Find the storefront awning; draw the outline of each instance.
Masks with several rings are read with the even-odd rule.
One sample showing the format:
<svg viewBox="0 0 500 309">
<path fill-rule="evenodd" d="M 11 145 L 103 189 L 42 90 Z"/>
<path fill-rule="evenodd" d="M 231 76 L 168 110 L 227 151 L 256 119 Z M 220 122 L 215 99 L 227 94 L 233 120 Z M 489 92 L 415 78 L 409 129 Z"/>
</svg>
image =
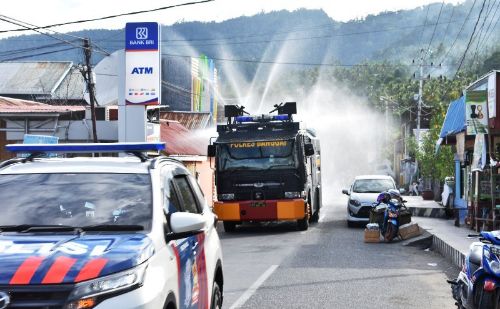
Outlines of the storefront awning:
<svg viewBox="0 0 500 309">
<path fill-rule="evenodd" d="M 448 108 L 447 113 L 440 132 L 439 138 L 436 142 L 435 151 L 437 154 L 443 141 L 448 137 L 457 135 L 457 134 L 466 130 L 465 107 L 465 97 L 463 96 L 456 100 L 451 102 Z"/>
<path fill-rule="evenodd" d="M 457 100 L 451 102 L 448 109 L 440 134 L 440 138 L 443 139 L 449 136 L 462 132 L 466 130 L 465 107 L 465 97 L 463 96 Z"/>
</svg>

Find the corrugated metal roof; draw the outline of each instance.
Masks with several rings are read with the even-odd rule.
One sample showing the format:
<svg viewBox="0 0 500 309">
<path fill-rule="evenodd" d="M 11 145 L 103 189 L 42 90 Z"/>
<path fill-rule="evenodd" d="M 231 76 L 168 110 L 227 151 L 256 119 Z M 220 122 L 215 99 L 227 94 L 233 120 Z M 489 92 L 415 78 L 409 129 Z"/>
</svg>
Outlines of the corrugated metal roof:
<svg viewBox="0 0 500 309">
<path fill-rule="evenodd" d="M 0 94 L 32 94 L 39 95 L 44 94 L 48 95 L 55 91 L 71 68 L 73 62 L 47 62 L 40 61 L 36 62 L 4 62 L 0 63 Z"/>
<path fill-rule="evenodd" d="M 204 129 L 210 126 L 210 120 L 211 116 L 210 113 L 198 112 L 187 112 L 174 111 L 170 112 L 160 112 L 160 119 L 167 120 L 177 121 L 189 130 L 193 130 Z"/>
<path fill-rule="evenodd" d="M 169 155 L 200 155 L 205 156 L 208 144 L 208 140 L 199 136 L 194 132 L 189 130 L 180 123 L 175 121 L 160 120 L 160 140 L 166 143 L 166 153 Z"/>
<path fill-rule="evenodd" d="M 440 138 L 444 138 L 448 136 L 457 134 L 466 130 L 465 107 L 465 97 L 464 96 L 450 103 L 440 134 Z"/>
<path fill-rule="evenodd" d="M 72 68 L 70 72 L 66 75 L 60 84 L 55 91 L 53 95 L 52 99 L 56 99 L 61 101 L 68 100 L 79 100 L 84 101 L 84 94 L 86 90 L 86 86 L 85 81 L 80 71 L 76 68 Z M 99 79 L 96 80 L 99 81 Z"/>
<path fill-rule="evenodd" d="M 3 97 L 0 96 L 0 114 L 27 113 L 65 113 L 73 111 L 84 111 L 86 107 L 80 106 L 63 106 L 61 105 L 55 106 L 37 102 L 26 100 Z"/>
</svg>

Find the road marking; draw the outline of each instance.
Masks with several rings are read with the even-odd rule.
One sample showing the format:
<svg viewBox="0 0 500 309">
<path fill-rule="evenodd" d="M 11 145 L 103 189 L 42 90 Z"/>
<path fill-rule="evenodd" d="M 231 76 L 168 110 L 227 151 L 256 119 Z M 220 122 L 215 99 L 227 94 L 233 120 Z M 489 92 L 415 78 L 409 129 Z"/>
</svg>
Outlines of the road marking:
<svg viewBox="0 0 500 309">
<path fill-rule="evenodd" d="M 247 289 L 231 306 L 229 309 L 233 309 L 238 308 L 244 305 L 248 300 L 258 289 L 278 267 L 280 265 L 271 265 L 252 285 L 252 286 Z"/>
</svg>

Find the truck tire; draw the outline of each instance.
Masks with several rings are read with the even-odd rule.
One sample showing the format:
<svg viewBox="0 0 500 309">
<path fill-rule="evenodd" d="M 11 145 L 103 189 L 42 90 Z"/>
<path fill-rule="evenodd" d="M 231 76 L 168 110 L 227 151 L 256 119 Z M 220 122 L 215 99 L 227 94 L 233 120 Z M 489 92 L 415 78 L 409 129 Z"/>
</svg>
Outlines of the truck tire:
<svg viewBox="0 0 500 309">
<path fill-rule="evenodd" d="M 306 210 L 305 218 L 297 220 L 297 227 L 299 231 L 304 231 L 308 229 L 309 228 L 310 212 L 310 205 L 307 205 Z"/>
<path fill-rule="evenodd" d="M 231 221 L 223 221 L 223 227 L 225 232 L 227 233 L 231 233 L 235 231 L 236 229 L 236 223 Z"/>
<path fill-rule="evenodd" d="M 319 221 L 320 215 L 320 210 L 319 195 L 317 191 L 314 199 L 315 201 L 313 205 L 314 206 L 313 208 L 314 210 L 310 220 L 311 223 L 316 223 Z"/>
</svg>

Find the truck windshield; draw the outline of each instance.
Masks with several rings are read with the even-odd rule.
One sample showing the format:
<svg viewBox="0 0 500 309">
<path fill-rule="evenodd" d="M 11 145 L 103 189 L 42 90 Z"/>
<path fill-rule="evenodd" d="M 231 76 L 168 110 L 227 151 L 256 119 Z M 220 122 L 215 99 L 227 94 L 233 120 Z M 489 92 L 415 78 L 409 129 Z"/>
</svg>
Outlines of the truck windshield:
<svg viewBox="0 0 500 309">
<path fill-rule="evenodd" d="M 395 186 L 392 180 L 386 179 L 360 179 L 355 181 L 353 188 L 353 192 L 358 193 L 380 193 L 387 190 L 391 189 L 395 189 Z"/>
<path fill-rule="evenodd" d="M 219 144 L 219 170 L 223 171 L 245 169 L 257 170 L 278 169 L 285 169 L 296 168 L 296 153 L 294 150 L 294 140 L 283 140 L 279 141 L 242 142 L 223 144 Z"/>
<path fill-rule="evenodd" d="M 11 225 L 61 225 L 77 227 L 96 225 L 141 225 L 146 230 L 150 229 L 152 218 L 152 195 L 150 174 L 101 174 L 79 173 L 77 174 L 20 174 L 0 175 L 0 194 L 2 201 L 0 220 L 0 226 Z"/>
</svg>

